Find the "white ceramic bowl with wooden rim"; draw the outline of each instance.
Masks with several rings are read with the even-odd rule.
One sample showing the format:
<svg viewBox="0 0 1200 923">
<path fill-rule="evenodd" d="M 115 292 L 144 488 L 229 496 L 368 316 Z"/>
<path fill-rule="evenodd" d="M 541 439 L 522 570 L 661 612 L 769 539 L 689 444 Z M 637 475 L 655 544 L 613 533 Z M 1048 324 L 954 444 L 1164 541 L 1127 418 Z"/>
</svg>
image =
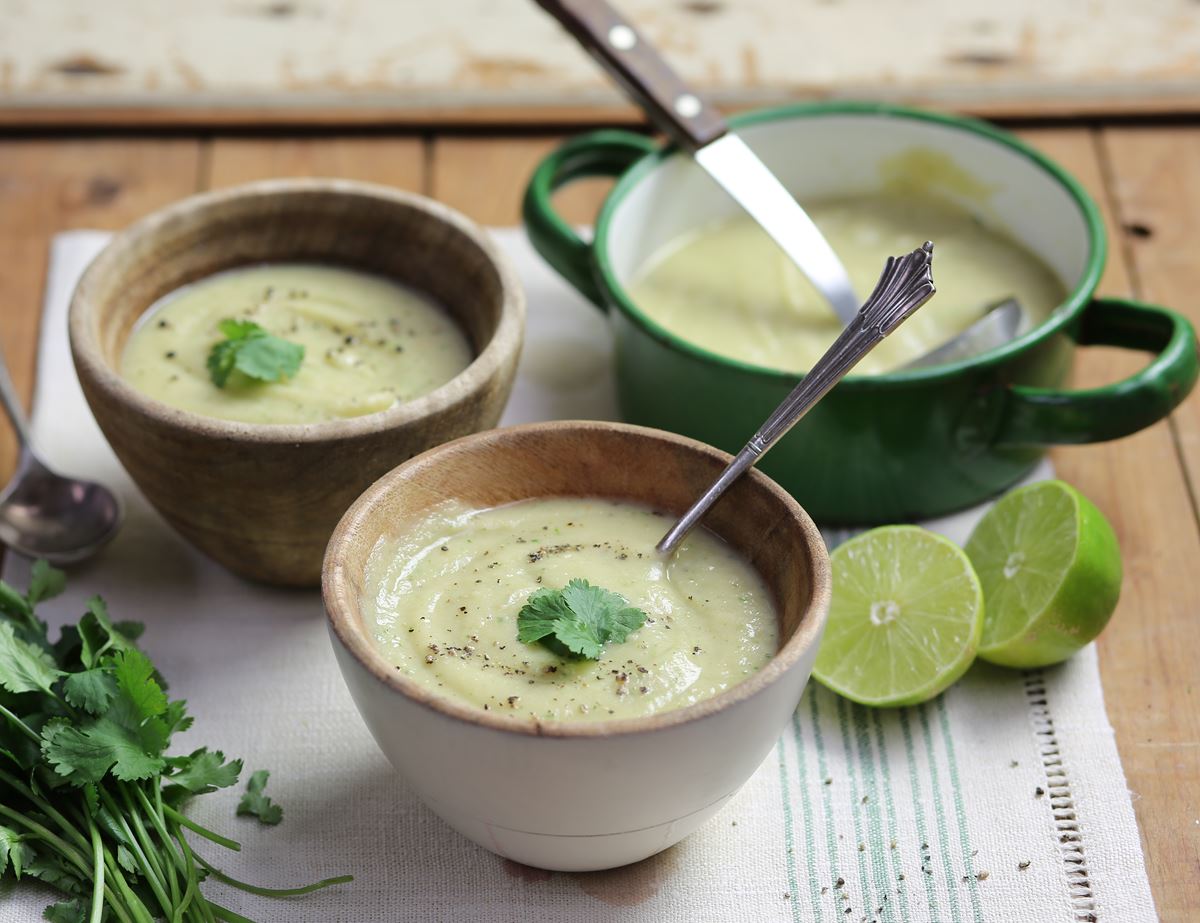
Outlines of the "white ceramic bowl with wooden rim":
<svg viewBox="0 0 1200 923">
<path fill-rule="evenodd" d="M 440 443 L 495 426 L 508 399 L 524 335 L 525 301 L 514 271 L 483 230 L 457 212 L 425 197 L 380 186 L 335 179 L 290 179 L 259 182 L 185 199 L 147 217 L 117 235 L 84 273 L 70 306 L 70 345 L 86 399 L 114 451 L 146 497 L 186 539 L 228 568 L 250 578 L 283 585 L 317 586 L 325 546 L 337 520 L 362 490 L 397 464 Z M 327 263 L 376 273 L 424 292 L 447 311 L 466 334 L 475 358 L 463 372 L 436 390 L 382 412 L 341 420 L 301 424 L 246 423 L 214 418 L 171 407 L 135 389 L 118 374 L 122 351 L 137 321 L 156 300 L 183 285 L 236 266 L 271 262 Z"/>
<path fill-rule="evenodd" d="M 631 500 L 673 513 L 682 512 L 727 463 L 729 455 L 684 437 L 622 423 L 560 422 L 493 430 L 443 445 L 405 463 L 372 485 L 348 510 L 331 539 L 324 566 L 323 593 L 337 659 L 355 703 L 383 752 L 427 805 L 461 833 L 495 853 L 540 868 L 577 871 L 610 868 L 640 860 L 673 845 L 717 812 L 756 770 L 789 720 L 809 677 L 828 610 L 831 579 L 826 547 L 809 517 L 786 491 L 756 470 L 738 482 L 708 515 L 704 523 L 748 559 L 773 593 L 780 625 L 780 649 L 762 670 L 716 697 L 649 717 L 595 722 L 545 721 L 484 711 L 433 693 L 401 675 L 377 650 L 361 608 L 367 562 L 379 539 L 399 535 L 449 497 L 480 509 L 537 497 L 580 496 Z"/>
</svg>

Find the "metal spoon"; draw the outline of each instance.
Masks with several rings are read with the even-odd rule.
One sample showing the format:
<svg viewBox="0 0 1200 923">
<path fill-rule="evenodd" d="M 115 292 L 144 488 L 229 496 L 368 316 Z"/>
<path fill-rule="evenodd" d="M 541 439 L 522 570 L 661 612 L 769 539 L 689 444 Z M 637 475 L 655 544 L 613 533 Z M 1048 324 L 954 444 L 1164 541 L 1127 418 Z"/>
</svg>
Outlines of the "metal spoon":
<svg viewBox="0 0 1200 923">
<path fill-rule="evenodd" d="M 869 352 L 928 300 L 936 292 L 931 271 L 933 244 L 927 241 L 922 247 L 902 257 L 889 257 L 875 289 L 847 327 L 714 482 L 682 516 L 656 546 L 661 553 L 669 554 L 732 484 L 777 442 L 843 377 Z"/>
<path fill-rule="evenodd" d="M 21 446 L 17 469 L 13 479 L 0 493 L 0 542 L 17 552 L 31 558 L 43 558 L 54 564 L 71 564 L 91 557 L 117 533 L 122 519 L 122 509 L 117 497 L 106 488 L 94 482 L 68 478 L 52 471 L 38 456 L 32 447 L 30 431 L 3 359 L 0 355 L 0 401 L 13 425 Z"/>
<path fill-rule="evenodd" d="M 691 89 L 634 27 L 604 0 L 535 0 L 610 74 L 621 89 L 641 107 L 651 122 L 694 159 L 763 229 L 808 278 L 844 324 L 852 324 L 860 304 L 845 267 L 816 224 L 765 165 L 737 134 L 731 131 L 717 110 Z M 1014 338 L 1020 322 L 1020 308 L 1006 309 L 1002 317 L 985 316 L 947 343 L 902 368 L 922 368 L 979 354 Z"/>
<path fill-rule="evenodd" d="M 1017 299 L 1011 297 L 985 308 L 982 317 L 962 332 L 940 346 L 900 367 L 901 370 L 920 369 L 970 358 L 1015 339 L 1022 320 L 1022 309 Z"/>
</svg>

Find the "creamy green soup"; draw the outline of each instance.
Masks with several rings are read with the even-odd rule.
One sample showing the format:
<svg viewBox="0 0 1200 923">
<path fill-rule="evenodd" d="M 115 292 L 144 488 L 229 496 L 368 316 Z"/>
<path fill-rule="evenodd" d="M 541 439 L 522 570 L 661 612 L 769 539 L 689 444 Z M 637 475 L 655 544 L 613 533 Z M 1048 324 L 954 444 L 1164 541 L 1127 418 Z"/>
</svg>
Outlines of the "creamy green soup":
<svg viewBox="0 0 1200 923">
<path fill-rule="evenodd" d="M 381 538 L 368 562 L 363 612 L 379 651 L 401 674 L 436 693 L 483 710 L 547 720 L 599 720 L 644 716 L 689 705 L 727 690 L 763 667 L 777 651 L 778 631 L 771 593 L 749 563 L 713 534 L 697 528 L 672 558 L 664 559 L 654 547 L 671 522 L 661 514 L 639 505 L 597 499 L 557 498 L 532 500 L 479 511 L 451 501 L 399 538 Z M 575 577 L 620 594 L 648 615 L 645 624 L 620 644 L 607 644 L 599 661 L 564 659 L 541 644 L 518 641 L 518 615 L 528 596 L 540 588 L 561 588 Z"/>
<path fill-rule="evenodd" d="M 152 305 L 130 337 L 121 361 L 121 373 L 134 387 L 167 404 L 208 416 L 255 423 L 307 423 L 353 417 L 385 410 L 438 388 L 460 373 L 472 361 L 472 350 L 463 333 L 447 313 L 424 296 L 380 276 L 354 270 L 315 264 L 270 264 L 229 270 L 179 289 Z M 217 325 L 229 318 L 252 320 L 272 334 L 305 347 L 305 357 L 293 378 L 278 382 L 260 382 L 234 374 L 222 389 L 213 382 L 205 363 L 212 345 L 224 338 Z"/>
<path fill-rule="evenodd" d="M 1024 330 L 1043 321 L 1064 298 L 1065 286 L 1038 256 L 966 211 L 933 196 L 889 192 L 867 197 L 834 199 L 805 206 L 844 263 L 858 294 L 865 300 L 877 281 L 887 256 L 908 252 L 927 239 L 935 242 L 934 272 L 937 295 L 860 363 L 857 373 L 876 374 L 897 368 L 939 346 L 978 320 L 986 306 L 1015 295 L 1025 310 Z M 757 365 L 793 372 L 807 371 L 841 331 L 841 324 L 807 279 L 751 219 L 741 216 L 698 229 L 651 255 L 627 289 L 635 302 L 648 316 L 682 338 L 721 355 Z"/>
</svg>

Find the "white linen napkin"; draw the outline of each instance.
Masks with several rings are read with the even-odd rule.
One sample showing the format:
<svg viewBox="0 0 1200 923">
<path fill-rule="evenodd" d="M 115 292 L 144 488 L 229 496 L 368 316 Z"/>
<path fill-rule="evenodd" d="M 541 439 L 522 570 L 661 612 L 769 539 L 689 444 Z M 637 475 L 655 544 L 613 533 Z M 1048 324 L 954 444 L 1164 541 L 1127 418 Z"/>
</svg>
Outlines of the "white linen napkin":
<svg viewBox="0 0 1200 923">
<path fill-rule="evenodd" d="M 1104 705 L 1093 646 L 1055 669 L 1018 673 L 980 663 L 943 697 L 920 707 L 876 712 L 849 704 L 812 683 L 777 747 L 728 808 L 677 847 L 637 865 L 605 873 L 552 874 L 513 865 L 464 840 L 421 805 L 377 750 L 350 701 L 334 662 L 317 593 L 271 590 L 237 579 L 190 548 L 146 504 L 110 451 L 83 401 L 67 348 L 66 309 L 77 276 L 108 238 L 100 232 L 69 232 L 54 241 L 41 335 L 33 431 L 50 461 L 64 471 L 98 479 L 121 492 L 129 518 L 116 542 L 99 559 L 72 572 L 67 595 L 44 606 L 52 625 L 79 616 L 84 598 L 99 591 L 117 618 L 145 621 L 144 645 L 198 720 L 181 745 L 214 747 L 245 758 L 246 770 L 271 769 L 268 793 L 285 807 L 284 821 L 274 829 L 234 815 L 238 790 L 203 796 L 193 808 L 197 820 L 244 843 L 240 854 L 203 844 L 203 856 L 233 876 L 284 887 L 346 872 L 357 876 L 352 884 L 294 900 L 272 902 L 210 882 L 204 888 L 217 901 L 261 923 L 428 921 L 874 921 L 1060 923 L 1147 923 L 1156 919 L 1130 800 Z M 529 296 L 529 337 L 505 423 L 558 418 L 616 418 L 607 323 L 536 258 L 519 229 L 501 229 L 494 236 L 514 261 Z M 16 922 L 39 920 L 49 892 L 24 887 L 0 897 L 0 917 Z M 965 538 L 980 509 L 929 524 L 959 542 Z M 3 577 L 24 588 L 28 564 L 8 554 Z"/>
</svg>

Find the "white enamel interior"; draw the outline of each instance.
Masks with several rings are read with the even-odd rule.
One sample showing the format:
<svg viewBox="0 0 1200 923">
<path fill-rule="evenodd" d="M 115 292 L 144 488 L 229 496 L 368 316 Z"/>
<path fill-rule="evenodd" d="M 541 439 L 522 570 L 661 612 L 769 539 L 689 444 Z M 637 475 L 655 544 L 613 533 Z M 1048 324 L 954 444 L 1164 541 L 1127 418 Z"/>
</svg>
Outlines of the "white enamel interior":
<svg viewBox="0 0 1200 923">
<path fill-rule="evenodd" d="M 1071 292 L 1084 274 L 1090 247 L 1087 216 L 1065 186 L 1050 172 L 1022 152 L 965 127 L 884 113 L 829 113 L 761 122 L 737 131 L 801 203 L 830 197 L 878 192 L 883 186 L 881 165 L 914 151 L 938 151 L 990 191 L 982 198 L 966 195 L 933 176 L 925 180 L 995 229 L 1001 230 L 1041 256 Z M 739 213 L 737 205 L 689 158 L 677 154 L 636 184 L 615 207 L 606 233 L 610 264 L 620 285 L 625 288 L 646 259 L 684 232 Z"/>
</svg>

